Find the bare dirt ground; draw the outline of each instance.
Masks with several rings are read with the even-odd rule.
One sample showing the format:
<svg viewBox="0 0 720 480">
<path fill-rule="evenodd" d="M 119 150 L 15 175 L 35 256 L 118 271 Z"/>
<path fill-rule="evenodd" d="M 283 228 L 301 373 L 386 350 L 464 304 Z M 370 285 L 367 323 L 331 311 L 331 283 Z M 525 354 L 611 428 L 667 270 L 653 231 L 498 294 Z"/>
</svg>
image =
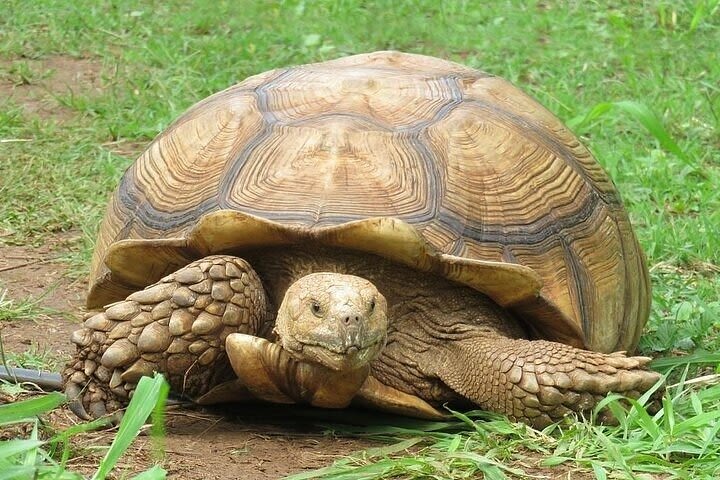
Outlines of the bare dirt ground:
<svg viewBox="0 0 720 480">
<path fill-rule="evenodd" d="M 75 116 L 73 110 L 61 104 L 56 97 L 60 95 L 81 92 L 85 95 L 92 95 L 100 92 L 102 63 L 95 60 L 56 55 L 41 59 L 0 59 L 0 67 L 8 73 L 0 78 L 0 98 L 6 98 L 21 106 L 26 115 L 55 120 L 61 124 Z"/>
<path fill-rule="evenodd" d="M 65 274 L 66 266 L 52 259 L 59 255 L 58 247 L 49 245 L 38 248 L 0 246 L 0 289 L 5 290 L 6 299 L 13 300 L 16 304 L 22 301 L 30 300 L 37 301 L 42 308 L 47 309 L 46 313 L 30 320 L 14 321 L 5 322 L 1 330 L 4 349 L 17 353 L 32 349 L 37 352 L 46 354 L 53 358 L 62 358 L 70 351 L 69 334 L 78 327 L 83 303 L 85 285 L 83 281 L 74 280 Z M 55 245 L 63 245 L 60 241 Z"/>
</svg>

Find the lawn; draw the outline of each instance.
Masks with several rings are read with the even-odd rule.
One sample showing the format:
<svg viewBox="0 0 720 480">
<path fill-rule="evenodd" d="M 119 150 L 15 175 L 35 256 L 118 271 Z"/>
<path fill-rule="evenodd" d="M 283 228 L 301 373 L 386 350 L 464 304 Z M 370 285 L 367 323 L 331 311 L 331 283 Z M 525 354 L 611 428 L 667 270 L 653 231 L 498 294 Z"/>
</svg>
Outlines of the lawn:
<svg viewBox="0 0 720 480">
<path fill-rule="evenodd" d="M 336 435 L 369 438 L 386 443 L 308 475 L 332 478 L 467 478 L 483 473 L 489 478 L 563 474 L 568 478 L 720 478 L 720 190 L 720 4 L 719 0 L 586 2 L 348 1 L 143 1 L 5 0 L 0 6 L 0 261 L 0 320 L 4 325 L 31 325 L 39 318 L 72 325 L 81 313 L 68 307 L 64 297 L 81 297 L 77 284 L 85 279 L 95 235 L 108 197 L 122 173 L 146 144 L 192 104 L 253 74 L 273 68 L 377 50 L 394 49 L 446 58 L 504 77 L 541 101 L 579 135 L 617 184 L 648 259 L 653 285 L 653 308 L 639 351 L 657 358 L 655 367 L 668 374 L 668 387 L 660 412 L 649 414 L 640 402 L 623 414 L 616 398 L 607 399 L 620 418 L 619 427 L 597 426 L 585 421 L 553 426 L 540 432 L 477 412 L 445 424 L 402 422 L 365 427 L 331 426 Z M 7 427 L 0 437 L 0 465 L 64 465 L 79 452 L 62 446 L 69 435 L 34 420 L 23 430 Z M 62 355 L 40 349 L 41 332 L 28 349 L 22 342 L 5 348 L 9 362 L 53 369 L 63 362 Z M 50 263 L 59 284 L 21 276 L 20 270 Z M 27 440 L 22 449 L 6 432 Z M 146 475 L 161 476 L 159 468 Z"/>
</svg>

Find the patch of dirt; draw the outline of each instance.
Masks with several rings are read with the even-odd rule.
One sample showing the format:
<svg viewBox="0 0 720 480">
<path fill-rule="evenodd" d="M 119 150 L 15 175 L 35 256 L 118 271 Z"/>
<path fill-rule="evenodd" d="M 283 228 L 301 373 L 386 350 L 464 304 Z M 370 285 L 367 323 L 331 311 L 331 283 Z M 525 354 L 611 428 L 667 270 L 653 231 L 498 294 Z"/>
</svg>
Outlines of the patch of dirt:
<svg viewBox="0 0 720 480">
<path fill-rule="evenodd" d="M 267 423 L 263 416 L 264 408 L 248 405 L 237 407 L 246 410 L 244 416 L 235 418 L 231 414 L 224 417 L 217 414 L 186 410 L 171 410 L 167 413 L 165 438 L 163 444 L 165 458 L 158 461 L 156 447 L 149 435 L 141 435 L 134 442 L 119 463 L 114 473 L 120 478 L 129 477 L 149 468 L 156 462 L 168 471 L 168 478 L 182 478 L 208 480 L 231 478 L 250 479 L 276 479 L 305 470 L 321 468 L 355 451 L 379 445 L 375 442 L 324 434 L 321 429 L 308 422 L 294 420 L 285 407 L 283 416 L 274 420 L 284 419 L 285 424 Z M 89 475 L 93 473 L 104 452 L 91 449 L 101 445 L 109 445 L 116 433 L 115 429 L 84 434 L 73 439 L 74 452 L 82 452 L 69 462 L 70 469 Z M 64 410 L 54 412 L 53 424 L 69 425 L 73 415 Z"/>
<path fill-rule="evenodd" d="M 77 58 L 59 55 L 39 59 L 0 59 L 0 72 L 5 72 L 0 77 L 0 98 L 6 98 L 21 106 L 26 114 L 56 121 L 62 124 L 74 116 L 75 112 L 60 103 L 55 97 L 81 91 L 85 96 L 101 93 L 101 76 L 102 64 L 95 59 Z"/>
<path fill-rule="evenodd" d="M 38 352 L 43 352 L 57 359 L 66 358 L 73 349 L 69 341 L 70 334 L 79 326 L 79 319 L 83 312 L 85 280 L 72 280 L 66 273 L 67 266 L 56 259 L 63 253 L 63 248 L 78 235 L 71 233 L 55 237 L 43 246 L 39 248 L 0 246 L 0 292 L 4 291 L 5 300 L 11 300 L 16 306 L 26 301 L 35 303 L 43 313 L 31 319 L 15 319 L 3 322 L 0 326 L 0 335 L 5 351 L 20 353 L 32 349 Z"/>
<path fill-rule="evenodd" d="M 124 157 L 128 159 L 133 160 L 139 157 L 151 142 L 147 140 L 138 141 L 121 139 L 117 141 L 109 142 L 102 144 L 102 147 L 115 154 Z"/>
</svg>

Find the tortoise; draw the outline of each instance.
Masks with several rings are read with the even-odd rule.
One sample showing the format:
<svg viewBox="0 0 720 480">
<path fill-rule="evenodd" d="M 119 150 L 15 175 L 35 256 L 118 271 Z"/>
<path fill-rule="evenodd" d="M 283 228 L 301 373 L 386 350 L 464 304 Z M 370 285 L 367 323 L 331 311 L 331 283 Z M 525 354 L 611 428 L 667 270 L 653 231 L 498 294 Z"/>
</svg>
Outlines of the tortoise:
<svg viewBox="0 0 720 480">
<path fill-rule="evenodd" d="M 94 418 L 118 409 L 130 398 L 140 377 L 162 371 L 175 392 L 202 404 L 256 400 L 334 408 L 356 405 L 423 418 L 441 418 L 444 405 L 487 409 L 541 427 L 572 413 L 590 410 L 609 391 L 636 396 L 656 384 L 660 375 L 647 369 L 649 358 L 625 354 L 635 348 L 649 312 L 650 288 L 644 257 L 613 183 L 589 152 L 557 118 L 506 80 L 459 64 L 414 53 L 377 52 L 261 73 L 197 103 L 157 137 L 125 173 L 110 200 L 94 251 L 86 306 L 94 312 L 71 337 L 78 350 L 62 374 L 76 414 Z"/>
</svg>

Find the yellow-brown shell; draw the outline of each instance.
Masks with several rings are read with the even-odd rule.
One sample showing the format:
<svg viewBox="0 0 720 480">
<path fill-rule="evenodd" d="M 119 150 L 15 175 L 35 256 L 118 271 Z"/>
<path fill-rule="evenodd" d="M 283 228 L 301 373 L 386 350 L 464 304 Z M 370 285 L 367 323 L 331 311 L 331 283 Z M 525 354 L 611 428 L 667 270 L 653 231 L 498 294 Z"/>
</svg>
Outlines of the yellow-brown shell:
<svg viewBox="0 0 720 480">
<path fill-rule="evenodd" d="M 561 122 L 538 103 L 502 79 L 460 65 L 430 57 L 392 52 L 379 52 L 272 71 L 248 79 L 195 105 L 156 139 L 125 174 L 111 200 L 100 231 L 93 260 L 88 305 L 94 307 L 120 299 L 129 292 L 145 286 L 191 260 L 212 253 L 256 247 L 311 242 L 370 252 L 471 285 L 525 318 L 543 336 L 604 351 L 634 348 L 648 315 L 649 285 L 644 259 L 615 188 L 603 169 Z"/>
</svg>

